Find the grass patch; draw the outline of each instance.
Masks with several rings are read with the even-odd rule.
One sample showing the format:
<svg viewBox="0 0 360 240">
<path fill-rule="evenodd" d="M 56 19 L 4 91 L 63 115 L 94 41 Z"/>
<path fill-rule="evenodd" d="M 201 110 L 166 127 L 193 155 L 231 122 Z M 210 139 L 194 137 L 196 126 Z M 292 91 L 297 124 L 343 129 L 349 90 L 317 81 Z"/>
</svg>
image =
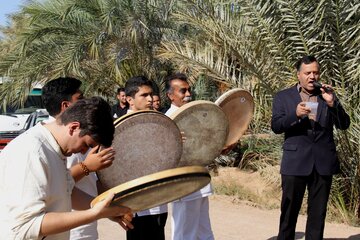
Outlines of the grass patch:
<svg viewBox="0 0 360 240">
<path fill-rule="evenodd" d="M 219 175 L 213 178 L 212 183 L 214 190 L 215 194 L 221 195 L 232 196 L 238 201 L 254 206 L 264 209 L 275 209 L 279 208 L 280 204 L 279 191 L 272 187 L 267 185 L 260 175 L 256 173 L 249 173 L 242 171 L 236 170 L 232 169 L 234 170 L 223 172 L 225 171 L 220 171 Z"/>
</svg>

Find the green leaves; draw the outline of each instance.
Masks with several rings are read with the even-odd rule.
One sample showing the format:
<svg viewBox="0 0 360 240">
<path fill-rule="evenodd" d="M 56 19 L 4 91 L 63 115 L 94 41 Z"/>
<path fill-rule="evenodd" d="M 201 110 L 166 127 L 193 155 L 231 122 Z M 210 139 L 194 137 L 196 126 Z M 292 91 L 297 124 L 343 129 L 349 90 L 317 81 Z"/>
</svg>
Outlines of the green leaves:
<svg viewBox="0 0 360 240">
<path fill-rule="evenodd" d="M 146 1 L 104 0 L 50 0 L 38 2 L 30 2 L 24 6 L 18 18 L 13 18 L 13 25 L 14 31 L 3 40 L 4 48 L 0 57 L 0 75 L 8 76 L 14 84 L 19 84 L 22 79 L 26 79 L 30 82 L 45 82 L 52 78 L 65 75 L 76 77 L 97 88 L 89 88 L 89 92 L 95 94 L 100 92 L 112 96 L 116 87 L 133 75 L 148 74 L 152 78 L 157 71 L 154 66 L 160 66 L 153 57 L 153 53 L 156 46 L 160 42 L 162 21 L 157 10 Z M 128 49 L 125 56 L 121 57 L 123 49 Z M 106 83 L 102 85 L 95 83 L 104 81 Z"/>
</svg>

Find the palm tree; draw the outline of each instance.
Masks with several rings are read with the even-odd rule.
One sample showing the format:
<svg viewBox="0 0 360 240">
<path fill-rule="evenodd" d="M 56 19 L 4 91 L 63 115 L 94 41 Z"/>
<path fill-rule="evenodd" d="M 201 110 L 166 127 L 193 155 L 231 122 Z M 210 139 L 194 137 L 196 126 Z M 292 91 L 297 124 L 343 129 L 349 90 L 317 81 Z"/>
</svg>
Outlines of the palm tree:
<svg viewBox="0 0 360 240">
<path fill-rule="evenodd" d="M 7 49 L 0 58 L 0 73 L 13 79 L 12 85 L 16 84 L 18 88 L 25 90 L 20 83 L 23 81 L 28 82 L 27 86 L 33 82 L 45 82 L 53 78 L 64 75 L 77 77 L 83 80 L 86 87 L 86 91 L 109 96 L 113 94 L 115 88 L 131 76 L 139 74 L 145 74 L 151 77 L 158 73 L 158 69 L 162 67 L 162 63 L 153 58 L 153 52 L 162 35 L 161 28 L 164 24 L 158 13 L 158 9 L 150 5 L 149 1 L 99 0 L 86 1 L 82 0 L 68 0 L 62 1 L 50 0 L 43 2 L 30 2 L 22 10 L 18 17 L 13 19 L 14 26 L 8 30 L 16 29 L 14 34 L 8 35 L 2 43 L 6 45 Z M 0 92 L 0 96 L 11 98 L 8 93 L 12 89 L 7 88 Z M 12 102 L 17 99 L 7 99 Z"/>
</svg>

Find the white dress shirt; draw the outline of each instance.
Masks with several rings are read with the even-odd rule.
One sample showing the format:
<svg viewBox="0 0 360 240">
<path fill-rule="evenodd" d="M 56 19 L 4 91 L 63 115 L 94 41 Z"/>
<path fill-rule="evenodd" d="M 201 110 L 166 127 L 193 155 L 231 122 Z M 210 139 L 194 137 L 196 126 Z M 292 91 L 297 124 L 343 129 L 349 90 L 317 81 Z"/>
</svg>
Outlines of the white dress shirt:
<svg viewBox="0 0 360 240">
<path fill-rule="evenodd" d="M 71 195 L 74 184 L 74 181 L 66 167 L 65 157 L 62 153 L 60 147 L 50 132 L 43 125 L 39 123 L 10 142 L 0 154 L 0 191 L 1 195 L 0 214 L 0 231 L 2 239 L 42 239 L 39 235 L 41 224 L 45 213 L 52 212 L 67 212 L 71 211 Z M 47 236 L 46 240 L 61 240 L 69 238 L 69 231 L 58 234 Z"/>
</svg>

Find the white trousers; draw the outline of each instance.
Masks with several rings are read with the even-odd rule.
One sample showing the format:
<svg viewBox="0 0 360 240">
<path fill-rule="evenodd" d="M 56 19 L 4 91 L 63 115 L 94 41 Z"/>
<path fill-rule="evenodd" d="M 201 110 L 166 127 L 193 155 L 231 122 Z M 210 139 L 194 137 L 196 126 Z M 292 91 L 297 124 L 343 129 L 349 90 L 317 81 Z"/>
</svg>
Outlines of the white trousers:
<svg viewBox="0 0 360 240">
<path fill-rule="evenodd" d="M 209 201 L 208 197 L 203 197 L 188 201 L 179 201 L 173 202 L 172 207 L 172 240 L 214 240 L 213 232 L 212 232 L 210 220 L 209 215 Z"/>
</svg>

